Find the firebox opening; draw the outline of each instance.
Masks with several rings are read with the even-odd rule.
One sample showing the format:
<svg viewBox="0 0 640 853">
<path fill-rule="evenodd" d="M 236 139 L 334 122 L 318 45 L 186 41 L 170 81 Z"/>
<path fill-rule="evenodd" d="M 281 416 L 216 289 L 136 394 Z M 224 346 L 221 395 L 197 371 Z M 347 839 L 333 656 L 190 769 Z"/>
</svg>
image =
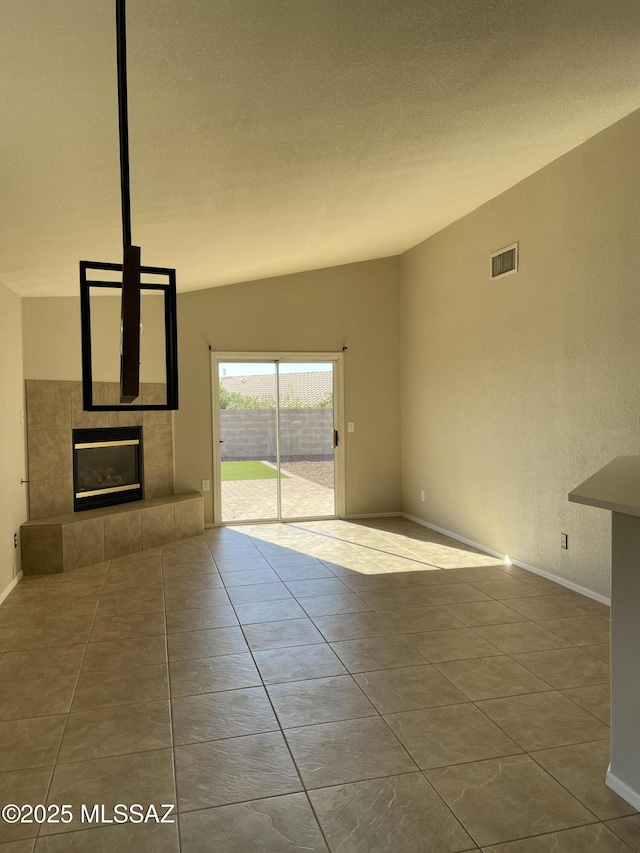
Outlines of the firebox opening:
<svg viewBox="0 0 640 853">
<path fill-rule="evenodd" d="M 120 427 L 116 428 L 85 429 L 73 430 L 74 511 L 112 505 L 142 499 L 141 427 Z"/>
</svg>

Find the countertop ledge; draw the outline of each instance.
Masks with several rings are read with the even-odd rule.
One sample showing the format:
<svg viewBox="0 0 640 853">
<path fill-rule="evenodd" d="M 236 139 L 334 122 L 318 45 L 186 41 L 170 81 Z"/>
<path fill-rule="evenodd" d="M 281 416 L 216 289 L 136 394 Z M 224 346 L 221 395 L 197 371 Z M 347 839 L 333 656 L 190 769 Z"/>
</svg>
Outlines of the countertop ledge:
<svg viewBox="0 0 640 853">
<path fill-rule="evenodd" d="M 571 491 L 568 497 L 569 501 L 633 516 L 640 516 L 640 456 L 618 456 L 617 457 Z"/>
</svg>

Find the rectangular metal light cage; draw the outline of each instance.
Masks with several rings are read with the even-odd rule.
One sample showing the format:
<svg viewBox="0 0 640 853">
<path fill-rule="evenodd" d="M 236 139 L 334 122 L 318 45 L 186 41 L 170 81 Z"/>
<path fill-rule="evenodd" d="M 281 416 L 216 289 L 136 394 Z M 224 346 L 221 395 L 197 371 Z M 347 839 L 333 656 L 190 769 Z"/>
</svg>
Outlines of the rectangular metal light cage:
<svg viewBox="0 0 640 853">
<path fill-rule="evenodd" d="M 163 294 L 164 302 L 166 399 L 166 403 L 143 404 L 139 403 L 98 405 L 93 402 L 93 365 L 91 331 L 91 289 L 122 289 L 122 264 L 87 261 L 80 261 L 80 294 L 82 361 L 83 407 L 84 411 L 123 411 L 178 410 L 177 320 L 176 278 L 174 269 L 140 266 L 141 277 L 147 274 L 161 280 L 150 282 L 141 281 L 141 291 L 155 291 Z M 92 274 L 102 274 L 106 272 L 120 273 L 119 277 L 92 278 Z"/>
</svg>

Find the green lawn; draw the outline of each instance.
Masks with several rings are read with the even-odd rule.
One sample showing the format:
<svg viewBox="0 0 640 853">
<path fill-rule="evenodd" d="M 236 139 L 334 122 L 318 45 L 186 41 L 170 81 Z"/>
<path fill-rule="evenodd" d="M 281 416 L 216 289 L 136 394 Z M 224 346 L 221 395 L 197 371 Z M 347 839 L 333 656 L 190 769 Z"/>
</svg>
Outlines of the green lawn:
<svg viewBox="0 0 640 853">
<path fill-rule="evenodd" d="M 221 462 L 221 475 L 222 481 L 255 480 L 276 479 L 277 473 L 275 469 L 270 467 L 259 461 L 237 461 L 233 462 Z M 284 474 L 281 477 L 286 478 Z"/>
</svg>

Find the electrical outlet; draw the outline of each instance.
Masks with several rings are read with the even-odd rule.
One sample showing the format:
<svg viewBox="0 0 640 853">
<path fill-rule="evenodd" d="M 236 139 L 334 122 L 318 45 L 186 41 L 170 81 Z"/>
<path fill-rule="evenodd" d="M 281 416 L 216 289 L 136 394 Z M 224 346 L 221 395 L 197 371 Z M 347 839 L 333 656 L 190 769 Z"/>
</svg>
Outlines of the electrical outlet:
<svg viewBox="0 0 640 853">
<path fill-rule="evenodd" d="M 561 537 L 561 548 L 567 550 L 568 548 L 568 534 L 562 532 Z"/>
<path fill-rule="evenodd" d="M 14 541 L 14 548 L 17 548 L 18 546 L 18 535 L 16 531 L 14 534 L 13 543 Z"/>
<path fill-rule="evenodd" d="M 201 485 L 201 491 L 209 491 L 210 489 L 210 481 L 208 480 L 202 480 Z"/>
<path fill-rule="evenodd" d="M 425 492 L 423 489 L 420 494 L 421 500 L 423 503 L 425 500 Z"/>
</svg>

